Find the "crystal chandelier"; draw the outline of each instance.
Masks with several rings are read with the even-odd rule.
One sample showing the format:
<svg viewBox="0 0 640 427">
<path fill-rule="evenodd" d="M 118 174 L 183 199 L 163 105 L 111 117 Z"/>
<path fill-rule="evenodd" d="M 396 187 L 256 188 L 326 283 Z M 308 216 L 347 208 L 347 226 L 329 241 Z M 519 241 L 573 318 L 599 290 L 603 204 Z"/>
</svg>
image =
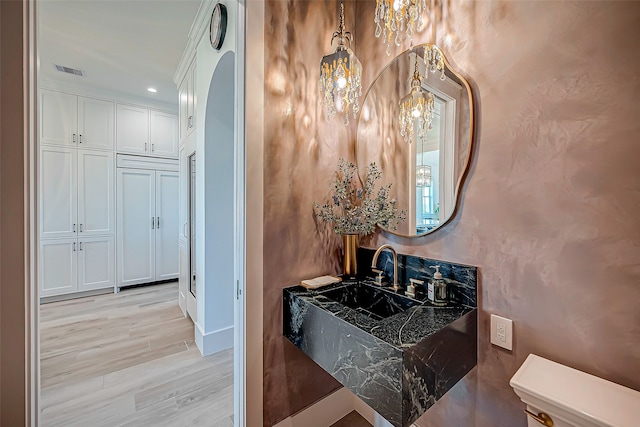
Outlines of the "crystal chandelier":
<svg viewBox="0 0 640 427">
<path fill-rule="evenodd" d="M 362 93 L 362 65 L 350 48 L 346 46 L 346 42 L 351 43 L 352 36 L 350 32 L 345 32 L 343 3 L 341 1 L 340 17 L 338 31 L 333 33 L 331 41 L 338 38 L 338 45 L 334 53 L 324 56 L 321 61 L 319 86 L 326 114 L 328 120 L 338 112 L 344 113 L 344 124 L 349 125 L 349 114 L 350 109 L 355 119 L 360 108 L 359 99 Z"/>
<path fill-rule="evenodd" d="M 400 101 L 400 115 L 401 133 L 406 143 L 411 143 L 414 138 L 414 125 L 417 129 L 417 137 L 422 139 L 426 138 L 427 134 L 432 128 L 432 122 L 434 115 L 434 97 L 432 93 L 423 89 L 420 75 L 418 69 L 418 56 L 416 53 L 415 69 L 411 84 L 411 92 Z"/>
<path fill-rule="evenodd" d="M 446 78 L 445 73 L 444 58 L 440 50 L 434 45 L 429 45 L 425 47 L 424 59 L 425 69 L 426 70 L 425 74 L 428 78 L 428 72 L 435 73 L 436 71 L 440 71 L 440 80 L 445 80 Z"/>
<path fill-rule="evenodd" d="M 423 12 L 426 11 L 426 0 L 377 0 L 374 23 L 376 23 L 376 28 L 375 35 L 378 39 L 381 35 L 383 41 L 387 46 L 386 52 L 389 56 L 392 51 L 391 45 L 393 41 L 397 46 L 400 46 L 404 32 L 407 40 L 411 43 L 415 31 L 422 28 L 423 24 Z"/>
<path fill-rule="evenodd" d="M 418 165 L 416 171 L 416 186 L 421 188 L 426 187 L 431 187 L 431 165 Z"/>
</svg>

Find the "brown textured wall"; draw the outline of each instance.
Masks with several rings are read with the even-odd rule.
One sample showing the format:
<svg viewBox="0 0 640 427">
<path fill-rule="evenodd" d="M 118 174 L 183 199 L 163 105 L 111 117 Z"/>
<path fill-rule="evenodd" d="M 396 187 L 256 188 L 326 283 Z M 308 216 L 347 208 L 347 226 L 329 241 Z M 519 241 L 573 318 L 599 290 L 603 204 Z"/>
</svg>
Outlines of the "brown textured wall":
<svg viewBox="0 0 640 427">
<path fill-rule="evenodd" d="M 302 279 L 338 271 L 340 240 L 329 230 L 316 228 L 312 214 L 312 203 L 329 199 L 329 188 L 339 157 L 349 158 L 349 139 L 353 139 L 354 127 L 346 128 L 337 117 L 327 123 L 322 112 L 318 86 L 320 61 L 322 56 L 331 52 L 330 37 L 337 27 L 338 1 L 279 1 L 265 3 L 264 220 L 264 425 L 269 427 L 314 402 L 341 385 L 282 337 L 282 288 L 297 283 Z M 347 29 L 353 31 L 354 3 L 345 2 Z"/>
<path fill-rule="evenodd" d="M 447 1 L 446 28 L 439 26 L 437 40 L 454 67 L 470 78 L 479 108 L 477 134 L 470 172 L 462 192 L 462 204 L 450 225 L 432 235 L 412 240 L 379 234 L 372 243 L 392 242 L 401 252 L 480 266 L 479 366 L 419 420 L 418 426 L 525 426 L 521 405 L 507 382 L 528 354 L 532 352 L 640 390 L 640 219 L 640 147 L 638 143 L 640 108 L 640 2 L 519 2 L 494 1 Z M 336 24 L 337 3 L 316 1 L 268 1 L 265 8 L 264 229 L 264 425 L 271 425 L 322 397 L 339 385 L 281 337 L 281 288 L 302 278 L 337 271 L 339 240 L 329 232 L 315 227 L 310 204 L 328 197 L 328 186 L 338 157 L 351 154 L 353 129 L 346 130 L 337 120 L 328 125 L 322 120 L 317 87 L 318 66 L 321 56 L 329 51 L 329 37 Z M 365 88 L 389 60 L 373 32 L 373 0 L 356 1 L 355 52 L 363 63 Z M 493 348 L 488 341 L 488 314 L 495 313 L 514 319 L 514 353 Z M 347 2 L 348 27 L 353 31 L 353 7 Z M 416 43 L 432 41 L 424 35 L 417 38 Z"/>
<path fill-rule="evenodd" d="M 507 383 L 529 352 L 543 356 L 636 389 L 640 389 L 640 236 L 640 126 L 638 120 L 640 116 L 640 4 L 632 2 L 522 2 L 494 1 L 469 2 L 448 2 L 447 29 L 438 26 L 438 42 L 456 68 L 471 79 L 479 108 L 477 135 L 471 169 L 462 193 L 462 204 L 451 224 L 430 236 L 412 240 L 385 235 L 378 236 L 375 245 L 390 241 L 402 252 L 480 266 L 479 367 L 415 423 L 420 427 L 503 426 L 525 426 L 520 402 Z M 365 81 L 370 83 L 388 60 L 373 33 L 373 1 L 357 2 L 357 52 L 366 70 Z M 489 313 L 495 313 L 514 319 L 514 353 L 500 350 L 489 343 Z M 430 42 L 430 37 L 422 34 L 415 42 Z"/>
</svg>

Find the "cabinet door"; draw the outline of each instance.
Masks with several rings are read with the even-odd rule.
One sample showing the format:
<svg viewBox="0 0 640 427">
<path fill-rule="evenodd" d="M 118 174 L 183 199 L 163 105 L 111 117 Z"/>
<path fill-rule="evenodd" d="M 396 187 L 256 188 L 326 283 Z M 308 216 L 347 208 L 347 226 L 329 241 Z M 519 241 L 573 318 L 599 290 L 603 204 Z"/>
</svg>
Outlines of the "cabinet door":
<svg viewBox="0 0 640 427">
<path fill-rule="evenodd" d="M 77 127 L 77 96 L 42 89 L 40 99 L 40 140 L 41 144 L 49 144 L 65 146 L 76 146 L 78 141 Z"/>
<path fill-rule="evenodd" d="M 185 77 L 179 89 L 179 127 L 180 133 L 179 137 L 181 142 L 185 138 L 188 132 L 188 93 L 187 89 L 188 83 L 188 77 Z"/>
<path fill-rule="evenodd" d="M 41 238 L 52 238 L 75 237 L 77 232 L 77 150 L 69 148 L 42 146 L 40 153 L 40 175 L 39 179 L 40 219 L 40 232 Z"/>
<path fill-rule="evenodd" d="M 39 256 L 39 276 L 40 296 L 50 296 L 68 293 L 77 291 L 77 239 L 53 239 L 40 241 Z"/>
<path fill-rule="evenodd" d="M 179 163 L 179 237 L 182 239 L 189 239 L 188 220 L 188 207 L 189 199 L 188 188 L 189 169 L 188 165 L 189 159 L 187 156 L 187 148 L 185 144 L 180 148 Z"/>
<path fill-rule="evenodd" d="M 115 125 L 114 114 L 115 108 L 113 103 L 89 98 L 78 97 L 78 147 L 83 148 L 113 150 Z"/>
<path fill-rule="evenodd" d="M 114 175 L 115 171 L 113 153 L 87 150 L 78 150 L 78 236 L 85 236 L 111 234 L 115 233 L 115 201 L 114 192 L 115 182 Z"/>
<path fill-rule="evenodd" d="M 113 236 L 107 236 L 105 237 L 95 237 L 78 239 L 77 253 L 78 255 L 78 290 L 81 291 L 113 287 L 115 284 L 115 245 Z"/>
<path fill-rule="evenodd" d="M 196 97 L 195 98 L 196 68 L 195 60 L 187 74 L 187 134 L 192 132 L 195 128 L 196 124 L 195 123 Z"/>
<path fill-rule="evenodd" d="M 149 109 L 126 105 L 118 104 L 116 112 L 116 126 L 117 152 L 137 154 L 148 154 L 150 149 L 149 144 Z"/>
<path fill-rule="evenodd" d="M 171 157 L 175 158 L 178 157 L 178 121 L 176 115 L 159 111 L 151 110 L 150 115 L 150 130 L 151 154 L 155 156 Z"/>
<path fill-rule="evenodd" d="M 155 281 L 155 171 L 123 168 L 118 168 L 117 177 L 117 286 L 124 286 Z"/>
<path fill-rule="evenodd" d="M 179 272 L 179 220 L 178 215 L 179 179 L 179 174 L 175 172 L 161 171 L 156 171 L 156 274 L 156 280 L 164 280 L 178 278 Z"/>
</svg>

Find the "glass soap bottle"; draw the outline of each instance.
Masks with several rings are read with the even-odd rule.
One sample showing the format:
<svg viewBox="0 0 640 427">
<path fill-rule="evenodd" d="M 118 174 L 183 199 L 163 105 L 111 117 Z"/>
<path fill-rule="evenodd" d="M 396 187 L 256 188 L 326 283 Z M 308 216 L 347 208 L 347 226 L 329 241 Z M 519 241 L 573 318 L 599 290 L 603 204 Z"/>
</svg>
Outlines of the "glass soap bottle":
<svg viewBox="0 0 640 427">
<path fill-rule="evenodd" d="M 431 303 L 436 306 L 446 306 L 448 301 L 447 300 L 447 287 L 446 283 L 443 279 L 442 275 L 439 269 L 441 267 L 438 265 L 429 267 L 435 269 L 434 278 L 429 282 L 428 289 L 428 298 Z"/>
</svg>

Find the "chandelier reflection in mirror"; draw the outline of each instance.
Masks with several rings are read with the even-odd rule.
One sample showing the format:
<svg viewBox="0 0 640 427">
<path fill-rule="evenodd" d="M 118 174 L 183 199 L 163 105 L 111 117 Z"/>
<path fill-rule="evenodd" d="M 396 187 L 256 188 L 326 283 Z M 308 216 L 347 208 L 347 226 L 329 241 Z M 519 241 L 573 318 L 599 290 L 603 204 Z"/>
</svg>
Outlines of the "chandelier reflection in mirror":
<svg viewBox="0 0 640 427">
<path fill-rule="evenodd" d="M 428 131 L 432 129 L 432 122 L 434 114 L 434 97 L 432 93 L 422 88 L 422 81 L 418 69 L 418 56 L 415 52 L 415 69 L 411 84 L 411 89 L 409 94 L 400 100 L 400 115 L 399 119 L 401 128 L 401 134 L 406 142 L 410 144 L 416 136 L 421 139 L 426 138 Z M 418 134 L 414 136 L 414 127 Z"/>
<path fill-rule="evenodd" d="M 340 6 L 340 15 L 338 31 L 333 33 L 331 41 L 338 38 L 338 45 L 334 53 L 324 56 L 321 61 L 319 86 L 327 119 L 328 120 L 338 112 L 344 114 L 344 124 L 349 125 L 349 113 L 352 112 L 354 120 L 360 108 L 359 103 L 359 98 L 362 94 L 362 65 L 350 48 L 346 46 L 346 42 L 351 43 L 352 37 L 351 32 L 345 32 L 343 2 Z"/>
<path fill-rule="evenodd" d="M 426 9 L 426 0 L 377 0 L 374 21 L 376 25 L 375 37 L 380 38 L 382 35 L 382 40 L 387 46 L 386 52 L 389 56 L 392 51 L 391 44 L 394 43 L 398 46 L 402 43 L 403 34 L 408 42 L 412 45 L 413 34 L 424 27 L 423 14 Z"/>
<path fill-rule="evenodd" d="M 418 165 L 416 169 L 416 186 L 422 188 L 431 186 L 431 165 Z"/>
</svg>

